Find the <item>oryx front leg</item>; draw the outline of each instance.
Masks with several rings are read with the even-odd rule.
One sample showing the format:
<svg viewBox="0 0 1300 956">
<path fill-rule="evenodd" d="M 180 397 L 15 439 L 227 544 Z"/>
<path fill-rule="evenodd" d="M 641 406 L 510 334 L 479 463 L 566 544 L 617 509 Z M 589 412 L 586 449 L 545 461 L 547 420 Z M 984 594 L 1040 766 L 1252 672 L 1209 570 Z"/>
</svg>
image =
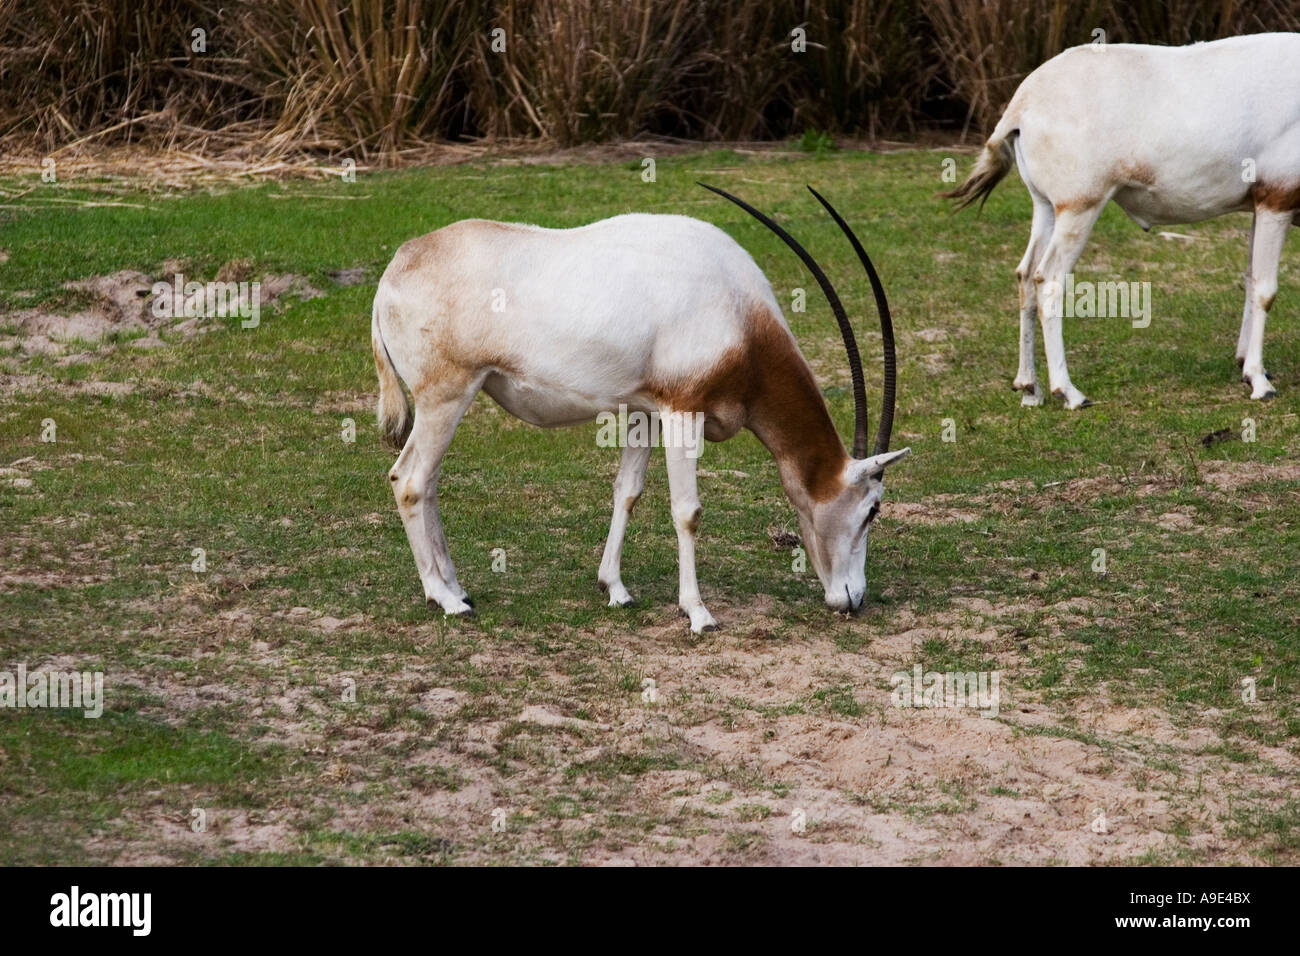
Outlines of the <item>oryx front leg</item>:
<svg viewBox="0 0 1300 956">
<path fill-rule="evenodd" d="M 643 490 L 645 474 L 651 450 L 649 443 L 624 446 L 621 463 L 614 484 L 612 520 L 598 575 L 598 582 L 602 590 L 609 591 L 609 606 L 625 606 L 631 604 L 633 599 L 621 580 L 621 560 L 624 537 L 630 515 Z"/>
<path fill-rule="evenodd" d="M 1251 399 L 1266 399 L 1275 396 L 1275 390 L 1269 381 L 1263 365 L 1262 352 L 1265 322 L 1278 290 L 1278 273 L 1280 257 L 1292 216 L 1290 211 L 1278 212 L 1261 208 L 1257 210 L 1253 235 L 1249 289 L 1250 326 L 1241 378 L 1252 386 Z"/>
<path fill-rule="evenodd" d="M 662 411 L 661 416 L 661 430 L 667 431 L 664 444 L 670 490 L 671 510 L 679 544 L 679 606 L 690 618 L 691 630 L 696 633 L 717 628 L 716 623 L 704 604 L 699 592 L 695 566 L 695 551 L 696 535 L 701 516 L 701 509 L 697 489 L 696 465 L 703 439 L 702 432 L 693 415 Z"/>
<path fill-rule="evenodd" d="M 1062 399 L 1067 409 L 1078 409 L 1088 404 L 1087 397 L 1070 382 L 1063 341 L 1064 294 L 1067 275 L 1072 271 L 1108 198 L 1101 203 L 1079 211 L 1059 210 L 1049 243 L 1034 277 L 1037 288 L 1037 307 L 1042 328 L 1049 375 L 1050 393 Z"/>
<path fill-rule="evenodd" d="M 438 604 L 447 615 L 471 613 L 472 609 L 464 589 L 458 582 L 441 525 L 437 494 L 440 465 L 458 424 L 477 390 L 477 383 L 463 392 L 439 400 L 426 395 L 416 395 L 416 410 L 412 431 L 397 461 L 389 472 L 389 477 L 422 583 L 427 604 Z"/>
<path fill-rule="evenodd" d="M 1244 368 L 1249 344 L 1253 310 L 1253 268 L 1254 256 L 1253 251 L 1256 234 L 1257 215 L 1253 215 L 1248 241 L 1248 254 L 1247 267 L 1244 278 L 1245 290 L 1245 300 L 1241 325 L 1236 350 L 1236 359 L 1239 368 Z"/>
</svg>

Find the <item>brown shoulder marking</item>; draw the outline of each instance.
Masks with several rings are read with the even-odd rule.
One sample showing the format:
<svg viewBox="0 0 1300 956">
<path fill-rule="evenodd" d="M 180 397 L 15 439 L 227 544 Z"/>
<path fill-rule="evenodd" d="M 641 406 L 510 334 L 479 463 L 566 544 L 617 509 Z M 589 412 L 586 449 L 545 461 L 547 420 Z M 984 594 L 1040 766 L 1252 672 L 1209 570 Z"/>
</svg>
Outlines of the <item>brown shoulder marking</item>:
<svg viewBox="0 0 1300 956">
<path fill-rule="evenodd" d="M 1300 178 L 1290 183 L 1266 182 L 1256 182 L 1251 189 L 1251 197 L 1255 207 L 1277 212 L 1300 211 Z"/>
<path fill-rule="evenodd" d="M 797 347 L 794 338 L 766 305 L 755 305 L 748 311 L 745 340 L 727 351 L 709 373 L 687 382 L 649 382 L 645 390 L 663 405 L 678 411 L 701 412 L 722 422 L 737 415 L 739 424 L 750 428 L 781 464 L 793 466 L 810 496 L 819 501 L 834 497 L 842 488 L 842 470 L 848 458 L 812 372 Z"/>
</svg>

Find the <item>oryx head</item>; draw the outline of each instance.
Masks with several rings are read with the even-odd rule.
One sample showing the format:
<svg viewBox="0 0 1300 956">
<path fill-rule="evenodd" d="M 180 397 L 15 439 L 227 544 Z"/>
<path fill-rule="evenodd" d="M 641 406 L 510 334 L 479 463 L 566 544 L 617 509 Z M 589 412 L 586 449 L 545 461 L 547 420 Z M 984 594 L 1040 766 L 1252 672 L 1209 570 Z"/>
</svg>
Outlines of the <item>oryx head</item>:
<svg viewBox="0 0 1300 956">
<path fill-rule="evenodd" d="M 868 455 L 868 419 L 862 366 L 854 334 L 835 289 L 813 258 L 789 233 L 765 215 L 727 192 L 705 185 L 709 189 L 735 203 L 767 226 L 795 252 L 814 276 L 833 310 L 846 348 L 851 376 L 855 413 L 855 426 L 851 457 L 845 461 L 835 495 L 822 499 L 795 503 L 805 550 L 824 588 L 825 600 L 835 610 L 852 612 L 860 609 L 866 594 L 865 565 L 870 527 L 882 507 L 884 468 L 910 454 L 910 448 L 891 452 L 889 448 L 895 404 L 896 372 L 894 340 L 891 317 L 882 284 L 860 241 L 830 203 L 813 189 L 808 187 L 849 239 L 870 281 L 878 310 L 884 350 L 884 374 L 882 410 L 873 449 Z"/>
</svg>

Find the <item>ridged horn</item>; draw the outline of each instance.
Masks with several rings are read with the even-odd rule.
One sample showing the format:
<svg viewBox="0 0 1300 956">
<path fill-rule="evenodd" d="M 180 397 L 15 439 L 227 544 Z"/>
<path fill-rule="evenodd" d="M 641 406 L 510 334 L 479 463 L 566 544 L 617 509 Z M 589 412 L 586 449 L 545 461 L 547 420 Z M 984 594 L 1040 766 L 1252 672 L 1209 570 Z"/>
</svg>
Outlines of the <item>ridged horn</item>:
<svg viewBox="0 0 1300 956">
<path fill-rule="evenodd" d="M 867 458 L 868 426 L 864 379 L 860 356 L 853 331 L 837 293 L 824 272 L 802 245 L 772 219 L 740 199 L 720 189 L 701 182 L 696 183 L 735 204 L 757 219 L 781 239 L 801 260 L 813 275 L 823 292 L 836 318 L 846 350 L 850 369 L 855 415 L 855 422 L 852 454 L 855 459 Z M 892 333 L 889 345 L 892 351 Z"/>
<path fill-rule="evenodd" d="M 809 190 L 828 212 L 849 240 L 868 276 L 874 295 L 880 321 L 884 354 L 884 377 L 881 415 L 879 421 L 873 454 L 882 454 L 889 450 L 896 399 L 896 368 L 895 345 L 891 315 L 882 283 L 871 261 L 855 234 L 830 203 L 812 187 L 808 186 Z"/>
</svg>

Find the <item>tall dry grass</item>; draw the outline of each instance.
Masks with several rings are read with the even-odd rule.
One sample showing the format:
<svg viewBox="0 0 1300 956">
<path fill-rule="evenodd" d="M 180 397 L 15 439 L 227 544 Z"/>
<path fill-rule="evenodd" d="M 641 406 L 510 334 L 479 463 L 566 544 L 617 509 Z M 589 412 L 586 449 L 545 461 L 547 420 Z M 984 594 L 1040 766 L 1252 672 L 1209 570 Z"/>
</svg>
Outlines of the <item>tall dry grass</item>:
<svg viewBox="0 0 1300 956">
<path fill-rule="evenodd" d="M 810 129 L 879 136 L 907 136 L 932 127 L 978 134 L 992 126 L 1018 82 L 1041 61 L 1103 29 L 1108 40 L 1179 43 L 1269 29 L 1300 30 L 1300 4 L 1293 0 L 566 0 L 152 0 L 0 0 L 0 141 L 6 148 L 50 151 L 75 145 L 142 143 L 213 153 L 349 155 L 371 162 L 388 162 L 408 148 L 435 141 L 526 138 L 562 145 L 647 135 L 714 140 L 786 137 Z M 806 30 L 807 52 L 792 51 L 791 30 Z M 191 50 L 192 30 L 206 30 L 207 52 Z M 497 29 L 506 49 L 492 48 Z"/>
<path fill-rule="evenodd" d="M 0 0 L 0 137 L 19 130 L 49 148 L 97 131 L 112 130 L 119 141 L 132 141 L 202 117 L 203 105 L 217 99 L 231 104 L 251 94 L 219 58 L 198 60 L 180 40 L 179 25 L 212 24 L 216 43 L 222 38 L 215 14 L 206 0 L 159 0 L 148 12 L 130 0 L 66 0 L 49 4 L 29 0 Z"/>
<path fill-rule="evenodd" d="M 689 123 L 690 118 L 669 93 L 687 91 L 698 77 L 698 38 L 704 22 L 705 6 L 695 0 L 660 0 L 656 2 L 545 0 L 503 0 L 489 22 L 492 30 L 475 35 L 467 62 L 470 113 L 481 118 L 482 132 L 489 137 L 537 136 L 565 145 L 608 138 L 628 137 L 649 126 L 663 125 L 663 113 L 672 117 L 668 125 Z"/>
</svg>

